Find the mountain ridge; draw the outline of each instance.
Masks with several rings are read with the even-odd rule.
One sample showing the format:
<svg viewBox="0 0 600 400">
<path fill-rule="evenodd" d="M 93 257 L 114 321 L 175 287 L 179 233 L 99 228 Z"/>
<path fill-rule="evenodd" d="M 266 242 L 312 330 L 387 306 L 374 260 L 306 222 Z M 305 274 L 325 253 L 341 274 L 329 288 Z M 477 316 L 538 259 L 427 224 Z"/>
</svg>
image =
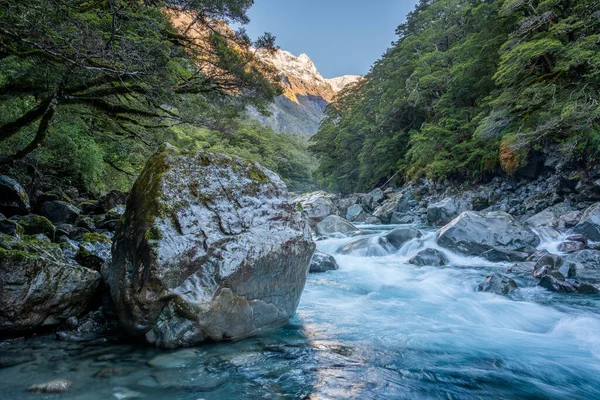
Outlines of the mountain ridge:
<svg viewBox="0 0 600 400">
<path fill-rule="evenodd" d="M 323 118 L 326 106 L 333 101 L 337 93 L 346 87 L 359 81 L 363 77 L 355 75 L 348 75 L 327 79 L 322 76 L 309 56 L 303 53 L 297 56 L 288 51 L 279 49 L 275 51 L 258 50 L 257 55 L 259 59 L 275 68 L 280 74 L 284 91 L 282 95 L 276 98 L 269 108 L 271 115 L 265 116 L 251 108 L 250 115 L 264 125 L 269 127 L 278 132 L 283 132 L 298 135 L 310 135 L 316 133 L 320 122 Z"/>
</svg>

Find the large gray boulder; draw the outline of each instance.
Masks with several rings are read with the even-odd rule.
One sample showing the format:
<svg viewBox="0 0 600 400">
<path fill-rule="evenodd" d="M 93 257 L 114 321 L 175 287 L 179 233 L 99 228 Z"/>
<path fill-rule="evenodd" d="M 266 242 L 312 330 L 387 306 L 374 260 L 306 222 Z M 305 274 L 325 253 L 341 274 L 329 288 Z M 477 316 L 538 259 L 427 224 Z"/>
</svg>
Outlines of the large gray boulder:
<svg viewBox="0 0 600 400">
<path fill-rule="evenodd" d="M 453 198 L 447 198 L 439 202 L 430 204 L 427 208 L 427 223 L 431 226 L 442 226 L 447 224 L 464 211 L 472 209 L 471 204 L 465 200 Z"/>
<path fill-rule="evenodd" d="M 331 215 L 320 222 L 316 226 L 316 233 L 321 236 L 327 236 L 336 233 L 340 233 L 345 234 L 358 231 L 359 229 L 349 222 L 343 218 L 335 215 Z"/>
<path fill-rule="evenodd" d="M 468 211 L 461 214 L 450 223 L 438 231 L 437 240 L 438 244 L 453 251 L 469 255 L 480 255 L 491 249 L 503 251 L 518 251 L 537 246 L 540 242 L 539 238 L 530 228 L 526 227 L 510 215 L 502 212 L 493 212 L 483 213 Z"/>
<path fill-rule="evenodd" d="M 543 227 L 541 226 L 548 227 L 557 228 L 559 225 L 559 220 L 556 216 L 555 213 L 549 210 L 545 210 L 536 214 L 526 220 L 525 223 L 530 226 L 535 227 Z"/>
<path fill-rule="evenodd" d="M 263 328 L 284 324 L 294 314 L 307 277 L 309 264 L 315 248 L 307 219 L 290 199 L 285 185 L 277 175 L 259 165 L 223 155 L 200 152 L 184 152 L 167 145 L 150 159 L 134 186 L 128 199 L 126 212 L 113 240 L 113 260 L 102 269 L 122 325 L 131 335 L 144 336 L 149 343 L 168 348 L 193 345 L 207 340 L 216 341 L 241 338 L 257 333 Z"/>
<path fill-rule="evenodd" d="M 323 191 L 317 191 L 315 192 L 307 193 L 294 199 L 296 203 L 300 204 L 306 215 L 310 220 L 311 226 L 314 226 L 326 218 L 331 215 L 338 215 L 339 200 L 337 196 Z"/>
<path fill-rule="evenodd" d="M 29 198 L 23 187 L 15 180 L 5 175 L 0 175 L 0 213 L 2 213 L 8 217 L 15 215 L 23 215 L 28 214 L 31 208 Z"/>
<path fill-rule="evenodd" d="M 21 243 L 16 244 L 20 249 L 0 249 L 0 333 L 6 332 L 13 333 L 26 332 L 59 324 L 72 316 L 76 316 L 84 312 L 93 298 L 101 278 L 99 273 L 84 267 L 68 264 L 60 255 L 60 250 L 52 248 L 51 244 L 38 242 L 25 249 L 21 248 Z"/>
<path fill-rule="evenodd" d="M 600 202 L 586 209 L 579 223 L 573 228 L 572 232 L 578 234 L 582 234 L 586 236 L 591 240 L 596 242 L 600 242 Z"/>
</svg>

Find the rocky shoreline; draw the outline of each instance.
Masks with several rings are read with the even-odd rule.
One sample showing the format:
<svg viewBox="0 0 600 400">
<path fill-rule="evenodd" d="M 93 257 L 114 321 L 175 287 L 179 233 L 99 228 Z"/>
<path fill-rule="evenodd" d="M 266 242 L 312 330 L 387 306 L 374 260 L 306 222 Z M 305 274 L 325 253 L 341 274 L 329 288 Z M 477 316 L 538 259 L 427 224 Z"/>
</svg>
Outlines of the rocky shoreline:
<svg viewBox="0 0 600 400">
<path fill-rule="evenodd" d="M 514 275 L 527 274 L 535 278 L 541 287 L 561 293 L 598 293 L 598 283 L 579 278 L 577 272 L 600 267 L 600 169 L 588 172 L 585 181 L 574 175 L 543 174 L 536 179 L 496 178 L 487 184 L 469 187 L 435 185 L 427 181 L 342 197 L 321 191 L 299 195 L 293 201 L 308 220 L 315 239 L 356 236 L 341 250 L 341 254 L 380 255 L 381 249 L 396 251 L 408 242 L 421 236 L 421 231 L 410 227 L 394 229 L 375 243 L 353 224 L 377 225 L 384 224 L 441 227 L 436 234 L 436 244 L 454 253 L 480 257 L 489 261 L 514 263 L 505 273 L 489 275 L 476 290 L 507 294 L 515 289 Z M 131 253 L 139 257 L 151 243 L 159 243 L 148 254 L 167 251 L 161 243 L 162 236 L 182 235 L 187 220 L 202 221 L 189 215 L 177 217 L 174 234 L 163 222 L 150 226 L 144 218 L 132 225 L 137 230 L 126 233 L 128 223 L 142 214 L 139 209 L 149 201 L 148 189 L 154 183 L 143 181 L 161 175 L 149 169 L 126 209 L 127 194 L 119 192 L 111 192 L 97 199 L 83 198 L 73 189 L 36 192 L 30 197 L 19 183 L 6 176 L 0 176 L 0 276 L 2 311 L 0 315 L 0 335 L 8 337 L 53 330 L 61 340 L 96 343 L 125 337 L 121 327 L 135 309 L 143 309 L 131 302 L 131 294 L 122 297 L 124 303 L 115 308 L 114 299 L 124 295 L 124 278 L 110 280 L 111 273 L 132 264 Z M 261 194 L 256 189 L 276 177 L 252 168 L 248 171 L 249 194 L 238 193 L 238 198 L 248 198 L 250 208 L 259 205 L 260 214 L 279 206 L 265 204 L 265 193 L 283 194 L 283 187 Z M 180 321 L 183 332 L 174 336 L 172 329 L 159 333 L 168 323 L 156 324 L 148 340 L 169 347 L 193 344 L 196 340 L 186 339 L 190 328 L 185 319 Z M 446 255 L 437 249 L 427 247 L 411 258 L 410 264 L 425 266 L 445 266 L 448 262 Z M 205 218 L 209 209 L 217 215 L 215 232 L 239 229 L 234 221 L 223 224 L 231 200 L 225 200 L 222 211 L 215 211 L 214 205 L 198 212 L 198 217 Z M 309 270 L 314 273 L 338 269 L 334 256 L 317 251 L 312 258 Z M 562 240 L 553 252 L 536 250 L 541 236 Z M 120 267 L 114 267 L 113 257 L 135 242 L 141 234 L 146 240 L 124 258 L 118 255 Z M 208 201 L 209 194 L 221 198 L 219 188 L 212 193 L 205 192 L 193 208 Z M 234 186 L 241 179 L 237 168 L 227 181 Z M 123 245 L 112 246 L 117 229 L 124 229 L 118 236 Z M 181 206 L 182 201 L 163 204 L 167 209 Z M 214 337 L 234 337 L 241 334 L 216 333 Z M 170 198 L 175 198 L 182 189 L 174 186 Z M 302 278 L 294 278 L 296 287 L 303 287 Z M 281 228 L 269 228 L 261 237 Z M 197 335 L 200 341 L 212 330 Z M 295 296 L 290 299 L 292 310 L 297 301 Z M 203 234 L 214 229 L 206 225 Z M 131 322 L 135 329 L 139 329 L 139 322 Z M 168 289 L 152 289 L 156 294 Z M 165 182 L 157 186 L 164 192 Z M 212 254 L 205 243 L 204 252 Z M 263 229 L 267 220 L 257 225 Z M 215 159 L 207 164 L 223 162 Z"/>
</svg>

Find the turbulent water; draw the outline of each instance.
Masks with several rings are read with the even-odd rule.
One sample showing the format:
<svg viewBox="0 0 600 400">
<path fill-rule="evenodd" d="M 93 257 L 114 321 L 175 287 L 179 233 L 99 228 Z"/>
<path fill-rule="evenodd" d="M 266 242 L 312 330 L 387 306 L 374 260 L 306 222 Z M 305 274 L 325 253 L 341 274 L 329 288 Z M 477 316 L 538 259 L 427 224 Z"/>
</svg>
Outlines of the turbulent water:
<svg viewBox="0 0 600 400">
<path fill-rule="evenodd" d="M 133 344 L 95 346 L 57 341 L 49 336 L 0 344 L 0 354 L 18 354 L 31 360 L 16 366 L 0 369 L 0 398 L 13 399 L 207 399 L 439 399 L 600 399 L 600 296 L 558 295 L 536 287 L 530 277 L 517 280 L 521 288 L 508 297 L 475 292 L 476 285 L 492 271 L 504 272 L 509 265 L 459 256 L 445 251 L 452 264 L 446 267 L 417 267 L 407 263 L 410 257 L 424 247 L 436 247 L 432 232 L 407 244 L 393 255 L 375 247 L 368 254 L 336 255 L 340 270 L 310 276 L 296 316 L 287 326 L 241 342 L 210 345 L 168 352 Z M 68 393 L 53 395 L 31 394 L 25 391 L 28 386 L 59 378 L 71 379 L 75 384 Z M 349 239 L 334 239 L 319 242 L 319 249 L 334 255 Z M 545 240 L 540 247 L 552 249 L 557 238 L 538 232 Z M 374 243 L 380 233 L 373 230 Z"/>
</svg>

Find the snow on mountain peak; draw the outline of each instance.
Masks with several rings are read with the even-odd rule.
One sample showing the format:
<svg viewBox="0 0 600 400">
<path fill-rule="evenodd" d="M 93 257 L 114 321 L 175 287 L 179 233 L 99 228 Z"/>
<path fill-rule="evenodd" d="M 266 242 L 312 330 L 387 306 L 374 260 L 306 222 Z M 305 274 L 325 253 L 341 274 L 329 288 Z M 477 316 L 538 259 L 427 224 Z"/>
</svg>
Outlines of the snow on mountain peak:
<svg viewBox="0 0 600 400">
<path fill-rule="evenodd" d="M 333 90 L 336 94 L 342 90 L 347 86 L 355 83 L 359 81 L 363 77 L 356 75 L 345 75 L 343 76 L 329 79 L 325 79 L 331 86 Z"/>
</svg>

